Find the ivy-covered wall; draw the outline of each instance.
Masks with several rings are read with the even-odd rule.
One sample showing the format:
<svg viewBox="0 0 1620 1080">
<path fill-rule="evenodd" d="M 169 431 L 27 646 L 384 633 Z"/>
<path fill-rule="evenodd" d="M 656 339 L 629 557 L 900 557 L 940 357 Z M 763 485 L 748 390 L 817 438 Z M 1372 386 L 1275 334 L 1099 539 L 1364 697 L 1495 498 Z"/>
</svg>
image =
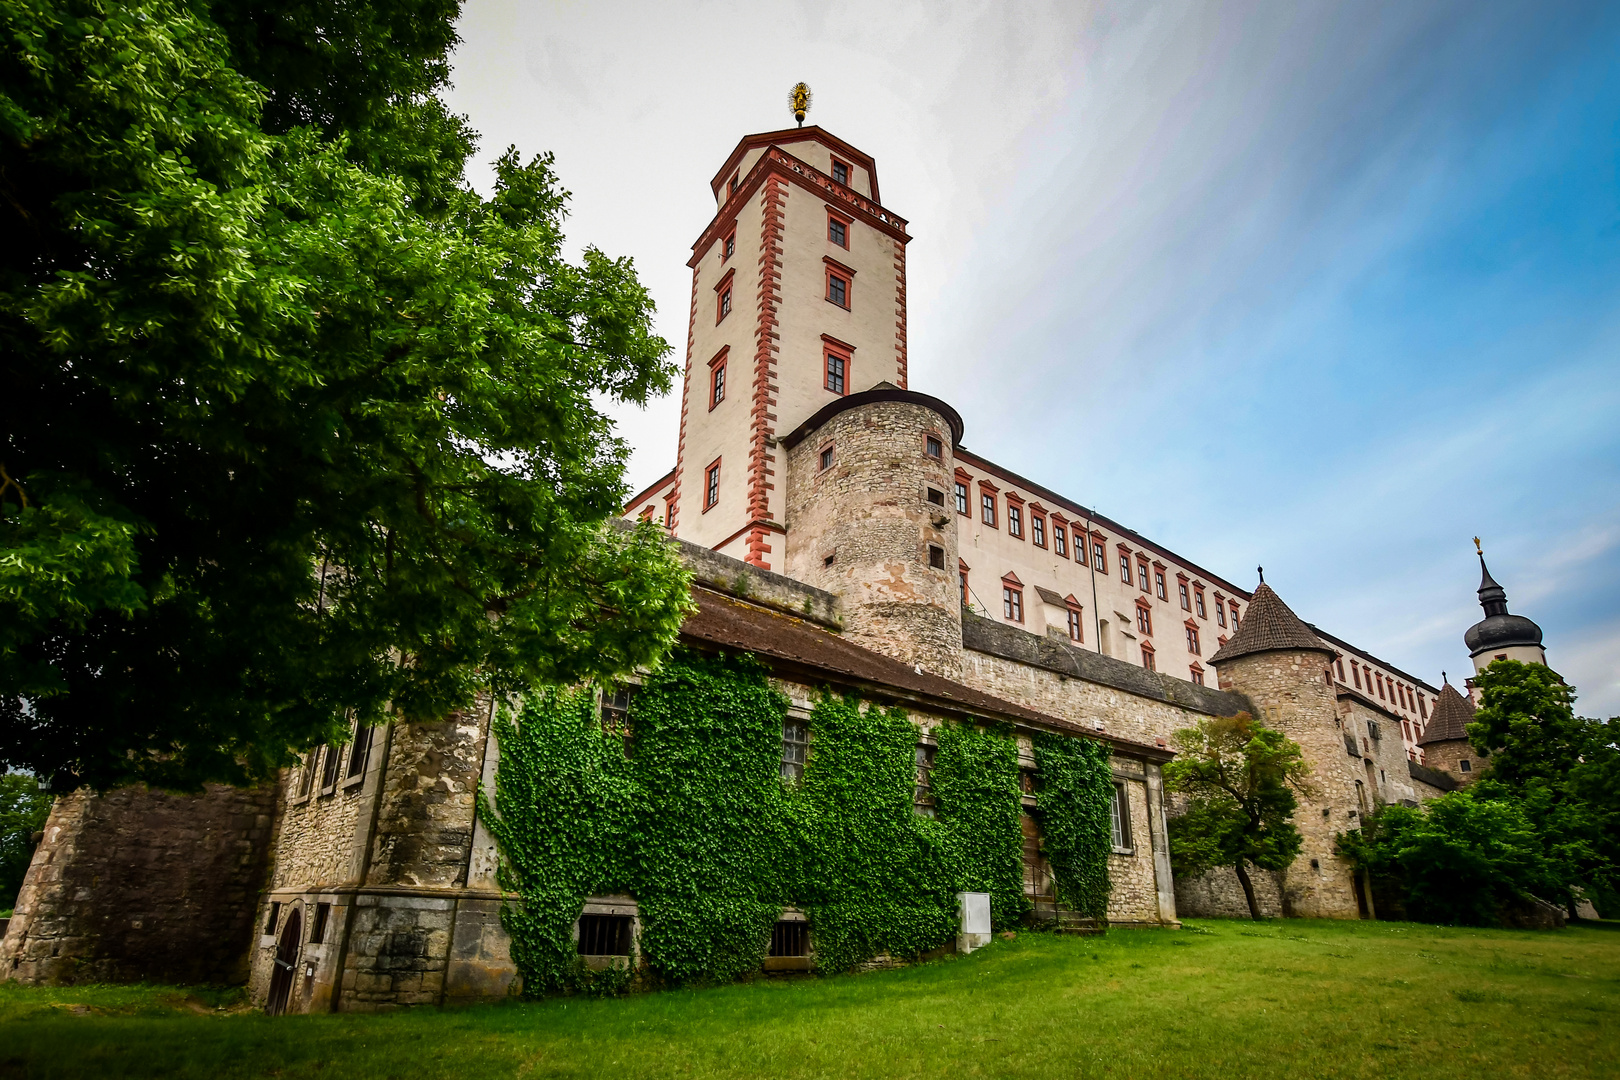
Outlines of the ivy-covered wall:
<svg viewBox="0 0 1620 1080">
<path fill-rule="evenodd" d="M 915 813 L 917 727 L 905 712 L 827 693 L 811 710 L 811 749 L 801 783 L 780 779 L 782 725 L 790 706 L 755 659 L 676 652 L 630 699 L 631 755 L 622 737 L 599 726 L 594 689 L 547 690 L 495 724 L 501 747 L 494 808 L 480 807 L 502 850 L 502 886 L 521 895 L 502 916 L 528 993 L 601 986 L 624 977 L 584 971 L 572 941 L 572 927 L 589 895 L 634 895 L 641 918 L 640 952 L 654 978 L 667 983 L 719 982 L 759 970 L 781 909 L 797 906 L 810 918 L 817 965 L 823 971 L 846 970 L 883 954 L 905 959 L 941 946 L 955 933 L 957 891 L 987 891 L 998 930 L 1025 916 L 1017 746 L 1012 731 L 953 724 L 937 725 L 930 781 L 935 817 Z M 1060 898 L 1100 918 L 1107 902 L 1109 748 L 1089 740 L 1042 736 L 1035 744 L 1043 775 L 1041 801 Z"/>
</svg>

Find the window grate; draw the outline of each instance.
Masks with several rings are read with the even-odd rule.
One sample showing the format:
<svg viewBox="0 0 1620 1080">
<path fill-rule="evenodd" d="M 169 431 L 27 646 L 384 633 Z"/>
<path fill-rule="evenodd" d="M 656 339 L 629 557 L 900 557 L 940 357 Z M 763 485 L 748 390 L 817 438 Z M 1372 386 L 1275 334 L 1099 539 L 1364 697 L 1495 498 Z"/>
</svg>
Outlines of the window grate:
<svg viewBox="0 0 1620 1080">
<path fill-rule="evenodd" d="M 773 926 L 769 953 L 770 957 L 803 957 L 808 955 L 808 925 L 805 921 L 787 920 L 779 920 Z"/>
<path fill-rule="evenodd" d="M 631 916 L 613 915 L 583 914 L 579 921 L 578 953 L 583 956 L 629 956 L 632 936 Z"/>
</svg>

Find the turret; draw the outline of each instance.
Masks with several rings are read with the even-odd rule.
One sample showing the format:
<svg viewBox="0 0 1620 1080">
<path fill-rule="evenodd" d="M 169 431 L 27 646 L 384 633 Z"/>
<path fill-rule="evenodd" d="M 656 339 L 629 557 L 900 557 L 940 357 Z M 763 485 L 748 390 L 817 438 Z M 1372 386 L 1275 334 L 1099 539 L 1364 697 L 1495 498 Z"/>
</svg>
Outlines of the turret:
<svg viewBox="0 0 1620 1080">
<path fill-rule="evenodd" d="M 1496 659 L 1509 659 L 1527 663 L 1546 664 L 1541 628 L 1529 618 L 1509 613 L 1504 588 L 1493 579 L 1479 549 L 1478 554 L 1482 575 L 1478 596 L 1486 617 L 1465 631 L 1464 639 L 1477 673 Z M 1479 541 L 1476 536 L 1475 541 L 1478 550 Z"/>
</svg>

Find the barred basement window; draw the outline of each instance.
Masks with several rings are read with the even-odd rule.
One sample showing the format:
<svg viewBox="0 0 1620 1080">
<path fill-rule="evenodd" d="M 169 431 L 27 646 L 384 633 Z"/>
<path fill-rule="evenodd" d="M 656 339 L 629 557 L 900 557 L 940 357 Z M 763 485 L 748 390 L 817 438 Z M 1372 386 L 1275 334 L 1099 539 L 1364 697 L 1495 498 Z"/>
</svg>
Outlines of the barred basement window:
<svg viewBox="0 0 1620 1080">
<path fill-rule="evenodd" d="M 632 936 L 632 921 L 630 916 L 616 915 L 582 914 L 579 920 L 579 935 L 577 952 L 582 956 L 629 956 Z"/>
<path fill-rule="evenodd" d="M 310 944 L 321 944 L 325 942 L 331 907 L 331 903 L 316 903 L 315 914 L 312 922 Z"/>
<path fill-rule="evenodd" d="M 805 921 L 791 920 L 778 920 L 773 927 L 770 946 L 768 955 L 774 957 L 802 957 L 808 955 L 808 925 Z"/>
<path fill-rule="evenodd" d="M 931 568 L 944 570 L 945 566 L 945 553 L 943 548 L 937 545 L 930 544 L 928 547 L 928 563 Z"/>
<path fill-rule="evenodd" d="M 783 722 L 781 772 L 782 779 L 795 784 L 802 780 L 807 755 L 808 739 L 808 724 L 804 721 L 790 718 Z"/>
<path fill-rule="evenodd" d="M 621 737 L 624 756 L 628 759 L 633 756 L 633 732 L 628 714 L 635 687 L 627 685 L 614 688 L 611 692 L 605 690 L 600 693 L 600 724 L 604 732 Z"/>
<path fill-rule="evenodd" d="M 1129 807 L 1124 783 L 1116 782 L 1113 786 L 1111 813 L 1112 843 L 1115 849 L 1129 850 L 1131 846 Z"/>
</svg>

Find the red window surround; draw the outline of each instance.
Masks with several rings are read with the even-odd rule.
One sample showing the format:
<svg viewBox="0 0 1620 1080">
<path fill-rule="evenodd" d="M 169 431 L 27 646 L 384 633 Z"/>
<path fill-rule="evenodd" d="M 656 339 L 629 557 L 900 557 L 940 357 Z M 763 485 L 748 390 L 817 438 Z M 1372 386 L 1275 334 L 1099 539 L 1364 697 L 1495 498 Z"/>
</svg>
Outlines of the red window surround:
<svg viewBox="0 0 1620 1080">
<path fill-rule="evenodd" d="M 1190 665 L 1189 669 L 1191 682 L 1196 685 L 1205 686 L 1205 671 L 1199 663 L 1195 662 Z"/>
<path fill-rule="evenodd" d="M 1223 595 L 1217 591 L 1213 597 L 1218 625 L 1223 628 L 1227 626 L 1227 620 L 1225 602 Z"/>
<path fill-rule="evenodd" d="M 1151 594 L 1151 588 L 1149 580 L 1149 565 L 1143 557 L 1138 554 L 1138 584 L 1140 591 Z"/>
<path fill-rule="evenodd" d="M 970 598 L 969 577 L 970 567 L 963 561 L 959 559 L 959 577 L 961 597 L 961 604 L 965 607 L 970 606 L 969 596 Z"/>
<path fill-rule="evenodd" d="M 1014 492 L 1010 491 L 1005 494 L 1008 535 L 1020 539 L 1024 538 L 1023 520 L 1024 500 Z"/>
<path fill-rule="evenodd" d="M 1337 677 L 1340 682 L 1344 681 L 1345 677 L 1342 657 L 1336 657 L 1334 662 L 1337 674 Z"/>
<path fill-rule="evenodd" d="M 821 335 L 824 351 L 824 389 L 845 397 L 850 392 L 854 346 L 827 335 Z"/>
<path fill-rule="evenodd" d="M 1183 609 L 1188 611 L 1192 610 L 1189 578 L 1185 574 L 1177 573 L 1179 601 Z"/>
<path fill-rule="evenodd" d="M 1155 593 L 1160 600 L 1168 601 L 1168 595 L 1166 577 L 1166 568 L 1162 563 L 1154 562 Z"/>
<path fill-rule="evenodd" d="M 1010 573 L 1003 577 L 1003 588 L 1004 616 L 1007 620 L 1019 623 L 1024 623 L 1023 602 L 1023 584 L 1014 574 Z"/>
<path fill-rule="evenodd" d="M 1106 559 L 1106 536 L 1096 533 L 1091 533 L 1091 556 L 1096 572 L 1106 575 L 1108 571 Z"/>
<path fill-rule="evenodd" d="M 1359 665 L 1356 661 L 1351 661 L 1351 668 L 1355 688 L 1359 690 L 1362 689 L 1361 673 Z"/>
<path fill-rule="evenodd" d="M 828 225 L 828 241 L 846 250 L 850 248 L 849 237 L 851 228 L 854 223 L 854 219 L 827 205 Z"/>
<path fill-rule="evenodd" d="M 732 309 L 732 284 L 735 273 L 735 267 L 727 272 L 715 286 L 716 298 L 716 323 L 722 322 Z"/>
<path fill-rule="evenodd" d="M 1384 680 L 1381 673 L 1376 673 L 1377 689 L 1380 699 L 1387 700 L 1384 690 Z"/>
<path fill-rule="evenodd" d="M 1418 710 L 1422 719 L 1426 721 L 1427 719 L 1426 703 L 1423 695 L 1419 693 L 1417 697 L 1418 703 Z"/>
<path fill-rule="evenodd" d="M 992 528 L 997 528 L 996 493 L 998 489 L 988 481 L 979 480 L 981 519 L 982 523 Z"/>
<path fill-rule="evenodd" d="M 1122 544 L 1117 547 L 1117 553 L 1122 582 L 1128 585 L 1132 584 L 1132 573 L 1130 559 L 1130 549 Z"/>
<path fill-rule="evenodd" d="M 734 223 L 728 231 L 722 240 L 720 248 L 722 263 L 728 260 L 735 252 L 736 227 Z"/>
<path fill-rule="evenodd" d="M 1031 542 L 1035 546 L 1043 549 L 1047 548 L 1046 527 L 1046 514 L 1039 504 L 1031 504 L 1029 508 L 1031 535 Z"/>
<path fill-rule="evenodd" d="M 710 378 L 709 408 L 711 411 L 724 400 L 725 392 L 725 378 L 729 345 L 721 348 L 709 362 Z"/>
<path fill-rule="evenodd" d="M 1137 626 L 1140 633 L 1150 636 L 1153 634 L 1151 605 L 1146 601 L 1138 599 L 1136 603 L 1137 611 Z"/>
<path fill-rule="evenodd" d="M 1236 601 L 1229 601 L 1232 629 L 1235 631 L 1240 629 L 1240 614 L 1239 607 Z"/>
<path fill-rule="evenodd" d="M 828 257 L 824 257 L 826 284 L 825 298 L 829 302 L 848 310 L 852 308 L 852 292 L 855 270 Z"/>
<path fill-rule="evenodd" d="M 851 168 L 849 164 L 833 156 L 830 167 L 832 176 L 835 182 L 846 186 L 850 183 Z"/>
<path fill-rule="evenodd" d="M 1151 643 L 1144 642 L 1141 646 L 1141 652 L 1143 667 L 1147 670 L 1156 672 L 1155 651 Z"/>
<path fill-rule="evenodd" d="M 675 522 L 675 518 L 676 504 L 673 496 L 665 496 L 666 500 L 665 519 L 664 523 L 666 529 L 673 530 Z"/>
<path fill-rule="evenodd" d="M 1200 618 L 1207 618 L 1205 599 L 1205 594 L 1201 584 L 1194 582 L 1193 585 L 1195 604 L 1195 613 Z"/>
<path fill-rule="evenodd" d="M 1054 552 L 1057 556 L 1067 559 L 1068 555 L 1067 538 L 1065 527 L 1058 523 L 1054 516 L 1052 525 L 1053 545 Z"/>
<path fill-rule="evenodd" d="M 1189 619 L 1184 623 L 1189 653 L 1201 656 L 1201 650 L 1199 636 L 1199 628 L 1195 620 Z"/>
<path fill-rule="evenodd" d="M 1067 617 L 1068 631 L 1070 639 L 1077 643 L 1084 644 L 1083 619 L 1083 609 L 1071 595 L 1065 599 L 1068 606 Z"/>
<path fill-rule="evenodd" d="M 705 491 L 703 511 L 705 514 L 718 503 L 719 485 L 721 470 L 721 458 L 717 458 L 705 469 Z"/>
</svg>

